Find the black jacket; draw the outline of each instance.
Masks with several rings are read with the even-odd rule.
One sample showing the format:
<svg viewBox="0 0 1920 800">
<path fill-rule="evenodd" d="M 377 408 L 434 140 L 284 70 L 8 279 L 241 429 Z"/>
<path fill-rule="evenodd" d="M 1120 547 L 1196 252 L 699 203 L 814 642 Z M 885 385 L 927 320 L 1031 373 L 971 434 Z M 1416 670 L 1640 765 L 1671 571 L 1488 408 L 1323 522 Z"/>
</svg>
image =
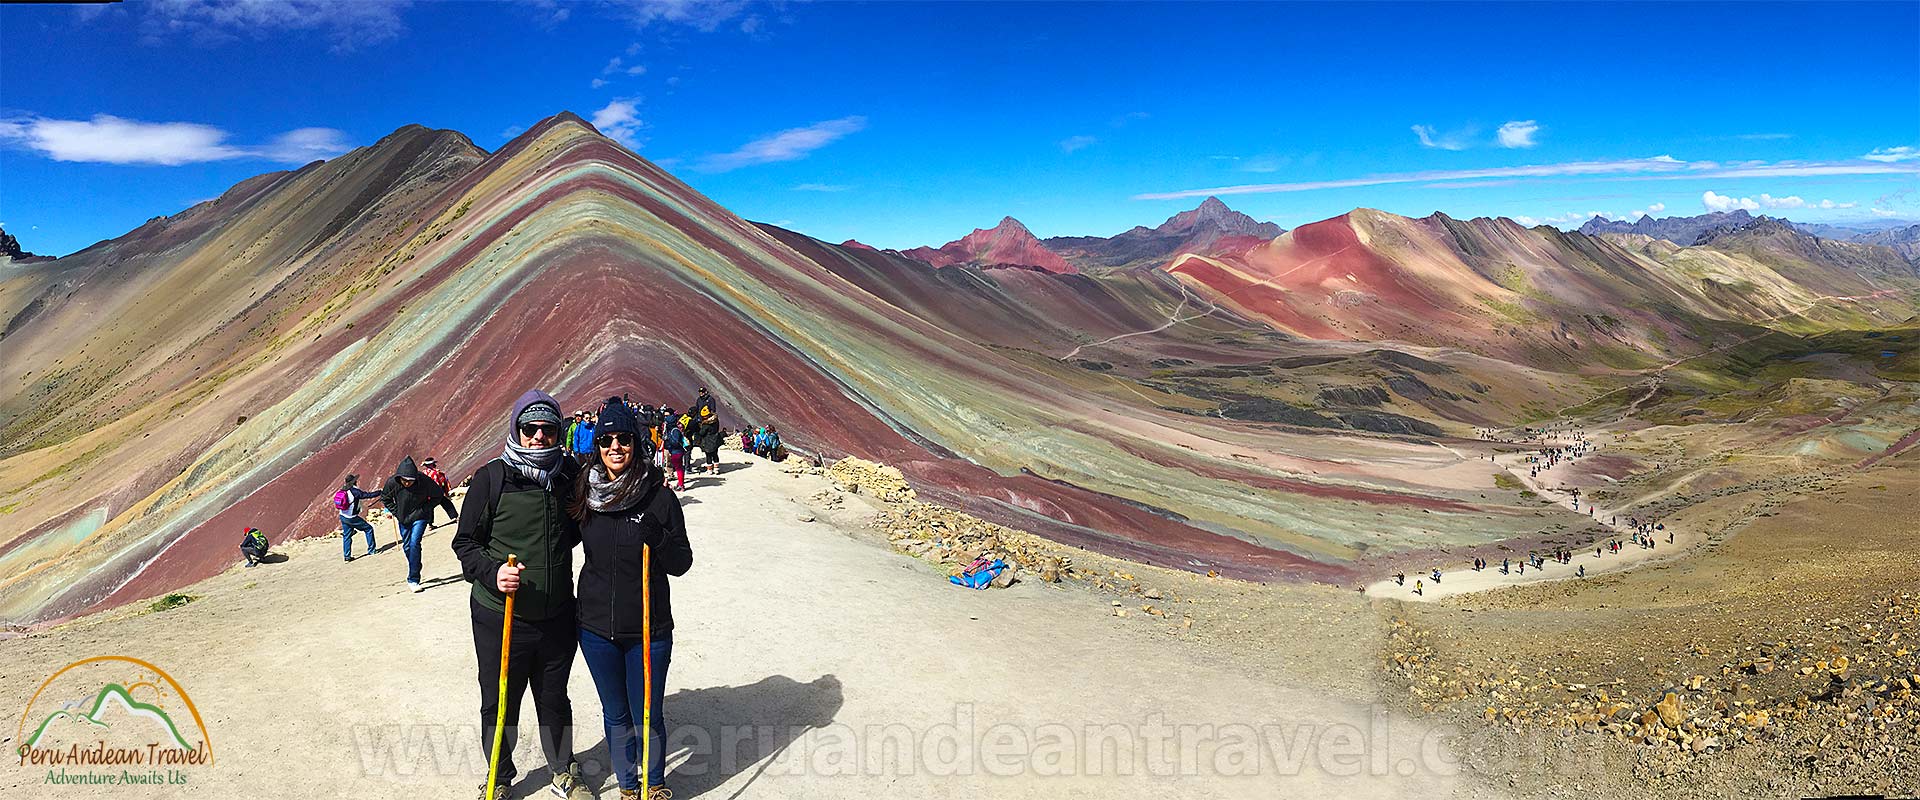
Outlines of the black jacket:
<svg viewBox="0 0 1920 800">
<path fill-rule="evenodd" d="M 578 525 L 564 512 L 572 494 L 578 463 L 563 455 L 548 490 L 498 458 L 486 464 L 474 475 L 464 498 L 460 524 L 451 543 L 476 602 L 497 612 L 504 612 L 505 595 L 497 589 L 497 572 L 511 552 L 524 567 L 515 601 L 515 618 L 542 621 L 574 610 L 572 548 L 580 542 Z"/>
<path fill-rule="evenodd" d="M 431 524 L 433 508 L 436 504 L 443 508 L 450 517 L 458 517 L 458 513 L 447 494 L 438 484 L 419 471 L 411 457 L 405 457 L 400 464 L 394 476 L 387 481 L 381 493 L 382 503 L 401 526 L 424 520 Z M 412 478 L 412 487 L 404 487 L 398 479 L 402 477 Z"/>
<path fill-rule="evenodd" d="M 679 501 L 673 491 L 660 485 L 655 475 L 643 476 L 651 488 L 633 508 L 617 513 L 591 512 L 579 527 L 586 560 L 579 578 L 578 620 L 581 627 L 609 639 L 638 639 L 643 635 L 642 570 L 642 544 L 651 545 L 652 642 L 670 635 L 674 625 L 668 576 L 682 576 L 692 567 L 692 554 Z"/>
</svg>

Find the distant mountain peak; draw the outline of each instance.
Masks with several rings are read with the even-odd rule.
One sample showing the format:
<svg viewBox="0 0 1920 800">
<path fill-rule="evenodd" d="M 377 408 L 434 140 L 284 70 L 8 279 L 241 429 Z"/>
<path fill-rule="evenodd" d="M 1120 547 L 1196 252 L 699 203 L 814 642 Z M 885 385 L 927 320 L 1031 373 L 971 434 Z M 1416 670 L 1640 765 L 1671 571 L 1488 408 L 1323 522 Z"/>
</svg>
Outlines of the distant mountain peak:
<svg viewBox="0 0 1920 800">
<path fill-rule="evenodd" d="M 1605 233 L 1627 233 L 1644 235 L 1682 245 L 1691 245 L 1704 233 L 1712 229 L 1744 225 L 1756 219 L 1743 208 L 1727 212 L 1715 212 L 1689 217 L 1654 218 L 1644 213 L 1637 221 L 1613 220 L 1596 215 L 1578 228 L 1579 233 L 1590 235 Z"/>
<path fill-rule="evenodd" d="M 937 248 L 921 247 L 903 251 L 903 255 L 920 260 L 937 267 L 964 265 L 984 267 L 1028 267 L 1054 273 L 1075 273 L 1079 270 L 1036 238 L 1026 226 L 1011 216 L 1004 216 L 994 227 L 975 230 L 960 239 Z"/>
</svg>

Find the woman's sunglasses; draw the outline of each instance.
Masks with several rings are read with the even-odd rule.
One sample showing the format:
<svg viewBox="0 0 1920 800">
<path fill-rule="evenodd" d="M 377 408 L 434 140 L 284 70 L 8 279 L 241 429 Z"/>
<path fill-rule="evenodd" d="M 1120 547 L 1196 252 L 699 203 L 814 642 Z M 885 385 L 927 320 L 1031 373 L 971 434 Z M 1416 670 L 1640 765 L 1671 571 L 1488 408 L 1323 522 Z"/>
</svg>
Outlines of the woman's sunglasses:
<svg viewBox="0 0 1920 800">
<path fill-rule="evenodd" d="M 530 437 L 543 434 L 550 438 L 558 438 L 560 427 L 547 423 L 531 423 L 522 425 L 518 428 L 523 436 Z"/>
<path fill-rule="evenodd" d="M 631 447 L 635 439 L 630 433 L 618 432 L 596 436 L 594 441 L 597 447 L 604 448 L 613 447 L 616 443 L 620 446 Z"/>
</svg>

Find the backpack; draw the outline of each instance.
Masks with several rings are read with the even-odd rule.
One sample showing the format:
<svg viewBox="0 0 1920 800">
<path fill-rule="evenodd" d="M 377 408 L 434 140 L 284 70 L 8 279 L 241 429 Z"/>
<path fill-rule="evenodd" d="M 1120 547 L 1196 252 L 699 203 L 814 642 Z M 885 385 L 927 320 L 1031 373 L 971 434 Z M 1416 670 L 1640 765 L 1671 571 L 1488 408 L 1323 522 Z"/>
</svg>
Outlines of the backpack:
<svg viewBox="0 0 1920 800">
<path fill-rule="evenodd" d="M 668 431 L 665 436 L 666 449 L 670 452 L 683 452 L 685 449 L 685 438 L 679 428 L 668 429 Z"/>
<path fill-rule="evenodd" d="M 336 510 L 342 512 L 346 512 L 351 508 L 352 502 L 350 495 L 346 490 L 342 489 L 333 495 L 333 504 Z"/>
</svg>

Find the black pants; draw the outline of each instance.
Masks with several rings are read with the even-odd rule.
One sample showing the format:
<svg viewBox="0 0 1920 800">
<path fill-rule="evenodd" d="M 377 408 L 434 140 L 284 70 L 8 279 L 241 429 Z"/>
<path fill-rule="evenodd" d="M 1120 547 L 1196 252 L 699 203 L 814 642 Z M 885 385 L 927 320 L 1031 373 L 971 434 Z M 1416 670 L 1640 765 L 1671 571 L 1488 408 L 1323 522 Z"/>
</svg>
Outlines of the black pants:
<svg viewBox="0 0 1920 800">
<path fill-rule="evenodd" d="M 522 697 L 530 687 L 535 706 L 542 749 L 550 768 L 557 774 L 565 771 L 572 762 L 572 716 L 566 687 L 578 647 L 576 616 L 570 609 L 548 620 L 534 621 L 515 618 L 508 664 L 506 726 L 496 783 L 510 784 L 517 774 L 512 758 Z M 481 746 L 486 756 L 490 758 L 498 709 L 500 667 L 499 656 L 504 615 L 469 597 L 481 695 Z"/>
</svg>

